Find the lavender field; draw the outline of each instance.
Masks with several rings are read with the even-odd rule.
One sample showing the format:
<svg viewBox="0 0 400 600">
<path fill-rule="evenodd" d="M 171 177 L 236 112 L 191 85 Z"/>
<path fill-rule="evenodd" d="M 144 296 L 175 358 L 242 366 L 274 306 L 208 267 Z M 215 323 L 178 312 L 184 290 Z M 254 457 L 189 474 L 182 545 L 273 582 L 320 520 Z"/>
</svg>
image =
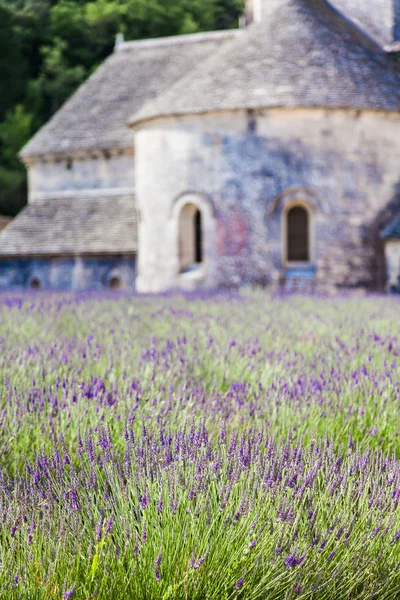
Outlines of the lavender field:
<svg viewBox="0 0 400 600">
<path fill-rule="evenodd" d="M 170 296 L 155 298 L 114 296 L 4 295 L 0 298 L 1 389 L 0 426 L 0 599 L 63 599 L 208 600 L 313 598 L 332 600 L 400 597 L 400 386 L 400 303 L 391 298 L 271 298 L 261 291 L 206 296 Z"/>
</svg>

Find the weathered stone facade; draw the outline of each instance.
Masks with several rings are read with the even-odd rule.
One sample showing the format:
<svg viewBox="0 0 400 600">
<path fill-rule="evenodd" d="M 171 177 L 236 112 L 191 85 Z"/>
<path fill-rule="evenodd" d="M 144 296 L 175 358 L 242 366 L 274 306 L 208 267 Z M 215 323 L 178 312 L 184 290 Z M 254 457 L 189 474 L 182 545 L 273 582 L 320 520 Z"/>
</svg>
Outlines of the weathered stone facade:
<svg viewBox="0 0 400 600">
<path fill-rule="evenodd" d="M 106 152 L 91 152 L 77 154 L 71 153 L 64 155 L 48 155 L 45 159 L 29 161 L 28 178 L 29 202 L 41 202 L 45 200 L 69 197 L 75 198 L 80 196 L 88 197 L 106 193 L 110 195 L 134 194 L 135 185 L 134 168 L 134 149 L 118 150 Z"/>
<path fill-rule="evenodd" d="M 192 275 L 179 272 L 176 202 L 196 202 L 205 214 L 205 259 L 200 279 L 205 286 L 235 286 L 248 283 L 276 284 L 284 279 L 288 266 L 285 262 L 284 214 L 289 205 L 301 202 L 308 206 L 312 214 L 310 235 L 312 244 L 310 267 L 314 268 L 317 283 L 325 287 L 339 286 L 381 289 L 385 286 L 385 262 L 380 231 L 390 214 L 390 205 L 396 198 L 399 176 L 397 157 L 400 134 L 400 114 L 392 114 L 338 110 L 271 109 L 249 114 L 244 112 L 159 120 L 136 133 L 137 202 L 140 212 L 139 236 L 141 240 L 138 289 L 157 291 L 170 287 L 199 283 Z"/>
<path fill-rule="evenodd" d="M 69 290 L 124 289 L 134 289 L 136 276 L 136 258 L 119 256 L 109 257 L 92 257 L 68 257 L 38 258 L 0 259 L 0 288 L 38 288 L 65 291 Z"/>
</svg>

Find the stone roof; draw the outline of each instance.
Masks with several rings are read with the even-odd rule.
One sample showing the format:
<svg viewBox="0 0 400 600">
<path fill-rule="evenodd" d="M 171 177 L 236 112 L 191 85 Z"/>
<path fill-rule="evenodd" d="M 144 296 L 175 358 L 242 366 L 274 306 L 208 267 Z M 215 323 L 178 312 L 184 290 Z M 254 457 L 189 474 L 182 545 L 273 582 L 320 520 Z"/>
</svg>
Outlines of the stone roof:
<svg viewBox="0 0 400 600">
<path fill-rule="evenodd" d="M 330 0 L 331 4 L 359 28 L 364 31 L 381 46 L 391 52 L 391 46 L 399 41 L 400 29 L 399 30 L 400 18 L 400 4 L 399 0 Z"/>
<path fill-rule="evenodd" d="M 253 23 L 239 36 L 229 42 L 157 98 L 148 102 L 134 114 L 130 121 L 131 126 L 156 117 L 201 113 L 213 111 L 275 107 L 319 107 L 400 111 L 400 69 L 388 55 L 323 0 L 268 0 L 264 5 L 263 20 L 259 23 Z"/>
<path fill-rule="evenodd" d="M 19 256 L 92 255 L 132 254 L 137 252 L 137 222 L 134 196 L 122 196 L 91 199 L 65 200 L 56 199 L 40 203 L 28 204 L 12 222 L 0 233 L 0 256 L 5 257 Z"/>
<path fill-rule="evenodd" d="M 399 239 L 400 241 L 400 216 L 397 216 L 391 221 L 389 223 L 383 231 L 382 230 L 381 237 L 384 239 Z"/>
<path fill-rule="evenodd" d="M 23 158 L 68 152 L 117 148 L 128 148 L 133 146 L 133 136 L 127 125 L 128 118 L 147 101 L 156 97 L 222 45 L 228 39 L 235 35 L 235 30 L 226 32 L 215 32 L 123 43 L 117 46 L 115 51 L 78 90 L 53 117 L 25 146 L 19 156 Z"/>
</svg>

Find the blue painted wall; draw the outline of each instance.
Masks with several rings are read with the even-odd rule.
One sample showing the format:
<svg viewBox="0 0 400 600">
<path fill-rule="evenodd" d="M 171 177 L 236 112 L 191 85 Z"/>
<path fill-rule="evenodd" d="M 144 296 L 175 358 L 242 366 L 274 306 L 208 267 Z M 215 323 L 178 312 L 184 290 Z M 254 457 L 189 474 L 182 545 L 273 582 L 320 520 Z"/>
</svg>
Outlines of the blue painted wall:
<svg viewBox="0 0 400 600">
<path fill-rule="evenodd" d="M 28 288 L 33 287 L 33 283 L 38 283 L 41 289 L 67 290 L 79 290 L 106 289 L 119 280 L 124 289 L 134 289 L 136 276 L 136 257 L 66 257 L 64 258 L 38 258 L 0 259 L 0 289 L 21 288 Z"/>
</svg>

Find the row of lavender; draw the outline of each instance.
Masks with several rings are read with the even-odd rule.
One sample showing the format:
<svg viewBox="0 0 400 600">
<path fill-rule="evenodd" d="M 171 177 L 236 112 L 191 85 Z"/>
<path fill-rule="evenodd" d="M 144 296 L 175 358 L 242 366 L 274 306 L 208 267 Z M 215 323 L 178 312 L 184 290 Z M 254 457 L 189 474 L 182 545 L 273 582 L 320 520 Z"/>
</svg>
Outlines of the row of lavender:
<svg viewBox="0 0 400 600">
<path fill-rule="evenodd" d="M 261 294 L 150 298 L 43 296 L 3 298 L 0 307 L 0 328 L 2 399 L 0 410 L 0 595 L 9 598 L 137 598 L 142 599 L 315 598 L 396 598 L 400 591 L 400 464 L 398 460 L 399 338 L 398 304 L 392 299 L 270 299 Z"/>
</svg>

